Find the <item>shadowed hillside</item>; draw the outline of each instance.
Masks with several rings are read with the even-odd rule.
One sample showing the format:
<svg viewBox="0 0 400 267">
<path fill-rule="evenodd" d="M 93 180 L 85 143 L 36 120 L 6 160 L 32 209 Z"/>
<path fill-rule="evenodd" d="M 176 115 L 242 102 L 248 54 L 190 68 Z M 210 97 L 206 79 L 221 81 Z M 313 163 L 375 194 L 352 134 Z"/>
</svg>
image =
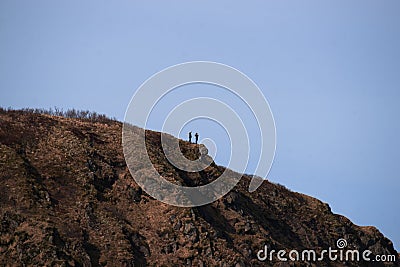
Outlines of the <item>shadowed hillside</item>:
<svg viewBox="0 0 400 267">
<path fill-rule="evenodd" d="M 244 176 L 234 190 L 221 199 L 209 205 L 193 208 L 178 208 L 160 202 L 147 195 L 135 182 L 127 168 L 121 146 L 122 123 L 112 120 L 102 119 L 70 118 L 29 112 L 0 110 L 0 265 L 84 266 L 243 266 L 309 266 L 304 262 L 292 262 L 287 265 L 276 260 L 263 262 L 258 261 L 256 254 L 266 244 L 272 249 L 321 250 L 330 247 L 336 248 L 336 241 L 340 238 L 346 238 L 349 249 L 370 250 L 375 254 L 397 254 L 391 241 L 386 238 L 374 227 L 359 227 L 341 215 L 333 214 L 327 204 L 308 196 L 290 191 L 284 187 L 266 181 L 253 194 L 247 191 L 250 177 Z M 160 133 L 147 131 L 147 145 L 152 162 L 159 172 L 173 182 L 189 186 L 209 183 L 223 172 L 224 168 L 213 163 L 202 172 L 188 173 L 177 169 L 166 160 L 160 144 Z M 330 262 L 326 259 L 321 262 L 313 262 L 310 266 L 399 266 L 394 263 L 383 264 L 362 262 Z M 180 141 L 181 149 L 188 159 L 195 159 L 200 155 L 199 146 Z M 145 173 L 138 162 L 137 173 Z"/>
</svg>

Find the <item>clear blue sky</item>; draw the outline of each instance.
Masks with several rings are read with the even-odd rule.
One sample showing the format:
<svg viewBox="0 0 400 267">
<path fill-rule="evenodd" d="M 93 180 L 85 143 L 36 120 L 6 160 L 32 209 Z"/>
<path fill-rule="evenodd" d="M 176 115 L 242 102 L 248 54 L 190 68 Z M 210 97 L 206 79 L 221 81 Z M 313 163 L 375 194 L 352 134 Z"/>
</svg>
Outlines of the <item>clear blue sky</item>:
<svg viewBox="0 0 400 267">
<path fill-rule="evenodd" d="M 51 107 L 87 109 L 113 116 L 122 120 L 127 105 L 136 88 L 151 75 L 170 65 L 193 60 L 210 60 L 230 65 L 242 71 L 255 81 L 263 91 L 271 106 L 277 126 L 277 154 L 269 179 L 285 185 L 290 189 L 308 194 L 329 203 L 335 213 L 344 214 L 357 224 L 376 226 L 400 248 L 399 214 L 400 160 L 400 28 L 400 1 L 260 1 L 235 3 L 231 1 L 137 1 L 3 1 L 0 6 L 0 105 L 4 107 Z"/>
</svg>

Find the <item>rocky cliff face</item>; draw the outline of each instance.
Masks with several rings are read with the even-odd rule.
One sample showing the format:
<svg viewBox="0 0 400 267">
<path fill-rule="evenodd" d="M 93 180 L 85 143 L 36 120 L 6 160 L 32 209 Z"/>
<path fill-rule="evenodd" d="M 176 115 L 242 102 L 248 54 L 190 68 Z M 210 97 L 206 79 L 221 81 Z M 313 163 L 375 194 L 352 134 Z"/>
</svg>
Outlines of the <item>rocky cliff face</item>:
<svg viewBox="0 0 400 267">
<path fill-rule="evenodd" d="M 250 193 L 246 190 L 251 177 L 245 176 L 231 192 L 221 199 L 209 205 L 193 208 L 182 208 L 166 205 L 150 197 L 137 185 L 127 169 L 121 147 L 121 123 L 113 121 L 96 122 L 15 111 L 2 111 L 0 118 L 0 265 L 85 266 L 259 266 L 310 266 L 304 261 L 285 263 L 275 259 L 262 262 L 257 259 L 257 252 L 266 246 L 277 251 L 281 249 L 292 250 L 314 249 L 318 252 L 329 247 L 336 248 L 336 241 L 340 238 L 347 239 L 348 249 L 371 250 L 374 255 L 396 255 L 396 262 L 387 263 L 330 261 L 326 258 L 320 262 L 311 262 L 311 266 L 398 266 L 399 260 L 392 243 L 373 227 L 358 227 L 346 218 L 332 213 L 328 205 L 314 198 L 291 191 L 282 186 L 265 181 L 256 192 Z M 207 183 L 223 172 L 224 168 L 213 164 L 203 171 L 196 173 L 184 173 L 168 163 L 161 150 L 159 133 L 147 131 L 149 149 L 152 161 L 161 174 L 178 183 L 190 186 Z M 198 146 L 181 141 L 182 152 L 193 160 L 198 156 Z"/>
</svg>

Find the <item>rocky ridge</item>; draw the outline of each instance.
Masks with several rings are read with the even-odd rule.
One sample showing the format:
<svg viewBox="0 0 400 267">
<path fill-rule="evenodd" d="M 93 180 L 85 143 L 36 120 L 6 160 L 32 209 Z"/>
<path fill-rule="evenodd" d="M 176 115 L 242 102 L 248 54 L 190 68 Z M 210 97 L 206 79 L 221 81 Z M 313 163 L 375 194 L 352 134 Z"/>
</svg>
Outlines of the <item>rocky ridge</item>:
<svg viewBox="0 0 400 267">
<path fill-rule="evenodd" d="M 374 227 L 362 227 L 355 225 L 345 217 L 331 212 L 329 205 L 311 197 L 290 191 L 283 186 L 266 181 L 252 194 L 247 189 L 251 177 L 245 175 L 236 187 L 227 195 L 211 204 L 194 208 L 179 208 L 162 203 L 147 195 L 136 183 L 127 169 L 121 146 L 122 123 L 113 120 L 93 121 L 82 119 L 75 119 L 18 111 L 0 111 L 0 265 L 27 266 L 31 265 L 52 266 L 262 266 L 399 266 L 399 259 L 391 241 L 386 238 Z M 381 263 L 325 261 L 308 263 L 304 261 L 286 263 L 275 260 L 260 262 L 255 254 L 267 244 L 271 249 L 299 250 L 312 249 L 319 251 L 335 246 L 338 238 L 346 238 L 349 249 L 370 250 L 376 255 L 396 255 L 396 262 Z M 176 168 L 165 159 L 160 144 L 160 133 L 147 131 L 147 145 L 152 162 L 159 172 L 171 181 L 188 186 L 205 184 L 219 176 L 225 169 L 214 164 L 199 173 L 186 173 Z M 180 140 L 181 149 L 188 158 L 195 159 L 200 155 L 198 146 Z M 138 164 L 138 172 L 146 173 Z"/>
</svg>

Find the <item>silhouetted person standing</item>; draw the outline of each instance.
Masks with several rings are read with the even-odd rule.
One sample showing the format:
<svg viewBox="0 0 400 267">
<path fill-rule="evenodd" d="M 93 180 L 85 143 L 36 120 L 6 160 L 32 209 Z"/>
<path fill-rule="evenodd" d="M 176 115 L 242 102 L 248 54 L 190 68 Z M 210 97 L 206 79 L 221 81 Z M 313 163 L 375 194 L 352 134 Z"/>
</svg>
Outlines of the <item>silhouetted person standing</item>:
<svg viewBox="0 0 400 267">
<path fill-rule="evenodd" d="M 189 132 L 189 142 L 192 143 L 191 141 L 192 137 L 192 132 Z"/>
<path fill-rule="evenodd" d="M 197 145 L 198 141 L 199 136 L 197 132 L 195 135 L 195 142 Z"/>
</svg>

